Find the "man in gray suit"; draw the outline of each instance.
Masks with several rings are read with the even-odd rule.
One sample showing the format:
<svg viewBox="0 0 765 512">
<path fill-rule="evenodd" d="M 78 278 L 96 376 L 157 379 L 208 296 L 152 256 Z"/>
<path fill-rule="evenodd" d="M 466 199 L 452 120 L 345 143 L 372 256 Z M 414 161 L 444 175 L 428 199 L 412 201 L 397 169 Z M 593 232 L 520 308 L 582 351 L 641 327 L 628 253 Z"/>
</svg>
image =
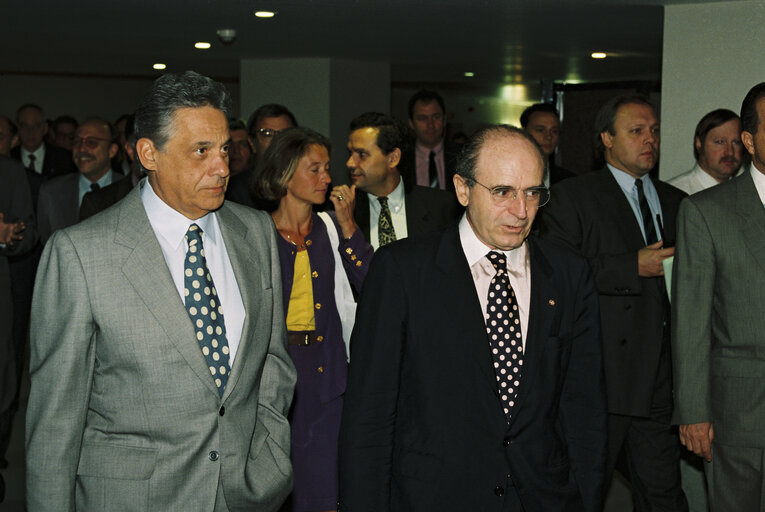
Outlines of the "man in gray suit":
<svg viewBox="0 0 765 512">
<path fill-rule="evenodd" d="M 709 462 L 705 468 L 709 492 L 710 511 L 763 510 L 765 443 L 765 310 L 765 149 L 765 83 L 760 83 L 749 91 L 743 102 L 741 112 L 742 131 L 741 140 L 752 157 L 751 167 L 734 179 L 690 196 L 681 205 L 678 220 L 678 234 L 673 275 L 673 351 L 676 405 L 676 419 L 680 425 L 680 439 L 684 446 Z"/>
<path fill-rule="evenodd" d="M 27 497 L 29 510 L 147 511 L 152 510 L 276 511 L 291 489 L 292 473 L 289 457 L 289 427 L 286 417 L 297 376 L 286 349 L 280 268 L 273 225 L 267 214 L 223 201 L 228 177 L 228 114 L 231 99 L 222 85 L 193 72 L 159 77 L 136 112 L 137 153 L 148 174 L 117 206 L 54 234 L 46 246 L 38 273 L 32 312 L 31 390 L 27 418 Z"/>
</svg>

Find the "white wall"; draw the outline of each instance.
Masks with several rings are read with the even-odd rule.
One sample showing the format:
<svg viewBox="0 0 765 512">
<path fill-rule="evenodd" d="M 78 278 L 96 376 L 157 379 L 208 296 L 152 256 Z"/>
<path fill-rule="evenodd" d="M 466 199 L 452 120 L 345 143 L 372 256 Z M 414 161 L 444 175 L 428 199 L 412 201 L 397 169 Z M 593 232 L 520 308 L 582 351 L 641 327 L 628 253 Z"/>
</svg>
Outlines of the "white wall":
<svg viewBox="0 0 765 512">
<path fill-rule="evenodd" d="M 662 133 L 660 171 L 661 179 L 666 180 L 691 168 L 694 163 L 692 148 L 693 133 L 696 125 L 703 115 L 717 108 L 727 108 L 739 114 L 742 100 L 751 87 L 765 80 L 765 53 L 762 48 L 765 37 L 765 3 L 758 1 L 730 2 L 676 5 L 665 6 L 662 81 L 662 104 L 661 113 Z"/>
</svg>

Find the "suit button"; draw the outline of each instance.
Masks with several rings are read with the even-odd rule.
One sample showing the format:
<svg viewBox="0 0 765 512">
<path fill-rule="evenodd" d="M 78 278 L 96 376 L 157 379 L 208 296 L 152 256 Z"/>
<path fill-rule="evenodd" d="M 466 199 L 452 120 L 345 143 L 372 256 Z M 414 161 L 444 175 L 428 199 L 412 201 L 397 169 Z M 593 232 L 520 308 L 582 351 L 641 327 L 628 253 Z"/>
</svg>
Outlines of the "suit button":
<svg viewBox="0 0 765 512">
<path fill-rule="evenodd" d="M 219 414 L 220 416 L 224 416 L 225 412 L 225 406 L 221 406 L 221 408 L 219 410 Z"/>
<path fill-rule="evenodd" d="M 509 437 L 505 437 L 503 441 L 503 446 L 506 447 L 508 446 L 512 443 L 512 439 Z"/>
<path fill-rule="evenodd" d="M 320 303 L 316 303 L 315 305 L 315 309 L 319 310 L 320 308 L 321 310 L 321 305 Z"/>
<path fill-rule="evenodd" d="M 494 494 L 497 496 L 501 496 L 500 497 L 504 495 L 504 489 L 503 487 L 498 485 L 494 490 Z"/>
<path fill-rule="evenodd" d="M 319 342 L 322 342 L 324 338 L 322 338 L 324 337 L 320 335 L 315 339 Z"/>
<path fill-rule="evenodd" d="M 208 455 L 209 460 L 214 462 L 218 460 L 219 458 L 219 454 L 217 451 L 213 450 L 214 451 L 210 451 Z"/>
</svg>

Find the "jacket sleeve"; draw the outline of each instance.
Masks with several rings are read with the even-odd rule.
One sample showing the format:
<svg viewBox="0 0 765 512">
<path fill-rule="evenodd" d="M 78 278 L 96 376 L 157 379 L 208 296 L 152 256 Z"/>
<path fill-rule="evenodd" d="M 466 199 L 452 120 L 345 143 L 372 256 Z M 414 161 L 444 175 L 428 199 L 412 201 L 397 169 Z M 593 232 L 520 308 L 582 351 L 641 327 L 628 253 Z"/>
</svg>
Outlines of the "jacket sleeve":
<svg viewBox="0 0 765 512">
<path fill-rule="evenodd" d="M 681 203 L 678 219 L 677 243 L 672 276 L 672 352 L 675 400 L 675 416 L 679 424 L 689 424 L 711 421 L 710 366 L 712 325 L 715 273 L 715 250 L 713 238 L 701 212 L 691 198 Z"/>
<path fill-rule="evenodd" d="M 340 435 L 340 506 L 344 512 L 367 512 L 386 511 L 390 509 L 390 494 L 391 470 L 402 354 L 404 347 L 404 334 L 406 322 L 407 299 L 399 264 L 390 248 L 384 248 L 376 254 L 363 288 L 351 342 L 351 361 Z"/>
<path fill-rule="evenodd" d="M 73 511 L 75 507 L 75 482 L 95 363 L 95 329 L 84 269 L 73 244 L 66 232 L 58 232 L 50 240 L 43 253 L 38 270 L 31 311 L 30 358 L 31 387 L 26 420 L 26 457 L 27 508 L 36 511 Z"/>
</svg>

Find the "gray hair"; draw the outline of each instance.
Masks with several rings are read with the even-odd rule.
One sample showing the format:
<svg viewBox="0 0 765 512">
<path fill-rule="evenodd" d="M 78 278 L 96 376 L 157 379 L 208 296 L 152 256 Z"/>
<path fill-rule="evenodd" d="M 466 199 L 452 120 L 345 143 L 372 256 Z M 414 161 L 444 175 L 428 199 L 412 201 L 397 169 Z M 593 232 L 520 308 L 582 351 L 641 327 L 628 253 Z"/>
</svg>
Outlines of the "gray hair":
<svg viewBox="0 0 765 512">
<path fill-rule="evenodd" d="M 136 139 L 147 138 L 161 151 L 172 134 L 172 125 L 175 112 L 182 108 L 196 108 L 209 106 L 222 111 L 228 119 L 231 109 L 231 98 L 225 87 L 220 83 L 192 71 L 181 73 L 164 75 L 155 80 L 150 89 L 135 112 L 134 129 Z"/>
</svg>

